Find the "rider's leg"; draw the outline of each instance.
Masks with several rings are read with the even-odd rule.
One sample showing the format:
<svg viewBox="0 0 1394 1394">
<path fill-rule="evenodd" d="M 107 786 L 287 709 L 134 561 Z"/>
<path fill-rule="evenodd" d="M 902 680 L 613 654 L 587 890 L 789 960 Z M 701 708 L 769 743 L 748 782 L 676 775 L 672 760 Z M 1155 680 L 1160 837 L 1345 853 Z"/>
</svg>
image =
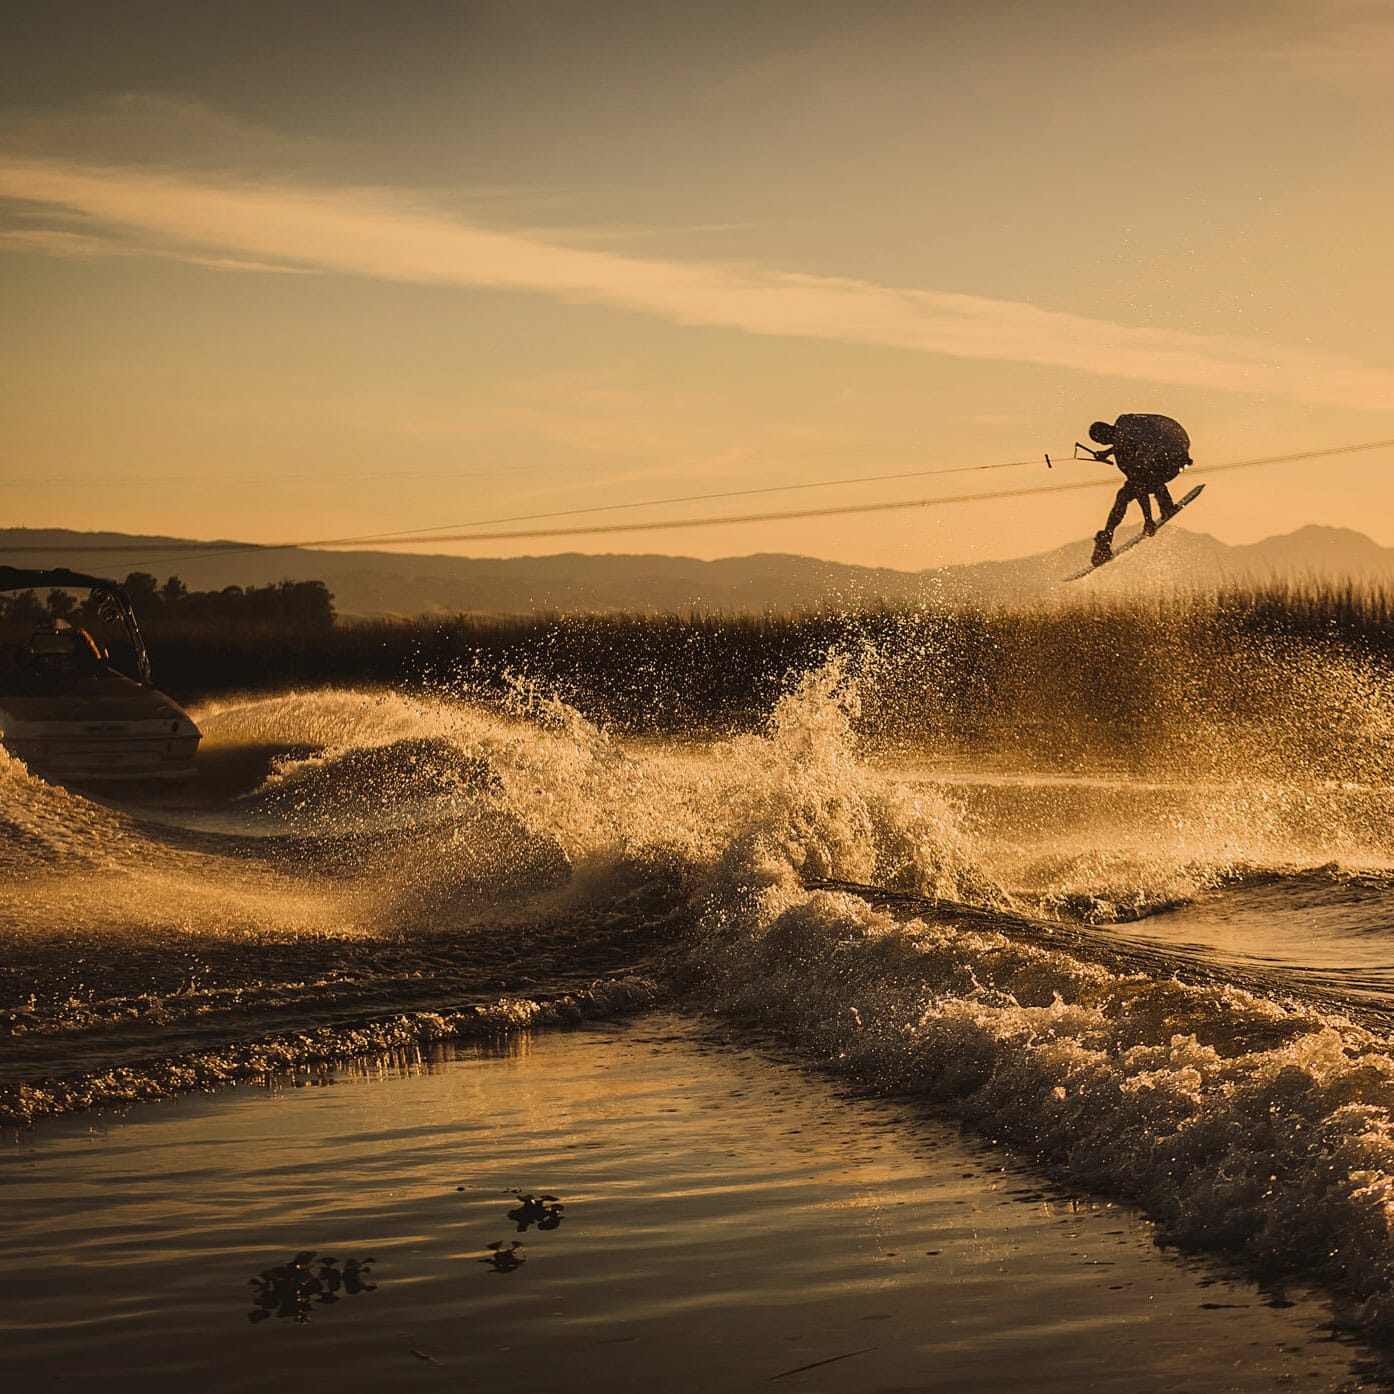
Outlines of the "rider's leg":
<svg viewBox="0 0 1394 1394">
<path fill-rule="evenodd" d="M 1141 487 L 1137 487 L 1135 494 L 1143 515 L 1144 525 L 1144 534 L 1149 537 L 1155 534 L 1157 526 L 1153 519 L 1150 499 L 1148 491 Z"/>
<path fill-rule="evenodd" d="M 1164 522 L 1179 510 L 1174 502 L 1166 484 L 1162 483 L 1156 488 L 1155 492 L 1161 511 L 1161 518 Z"/>
<path fill-rule="evenodd" d="M 1125 516 L 1127 506 L 1135 496 L 1131 483 L 1125 483 L 1119 491 L 1106 521 L 1102 534 L 1111 540 L 1112 535 Z"/>
<path fill-rule="evenodd" d="M 1112 558 L 1112 535 L 1124 516 L 1128 504 L 1134 496 L 1131 484 L 1125 483 L 1118 493 L 1103 530 L 1096 534 L 1094 548 L 1091 560 L 1092 566 L 1100 566 Z"/>
</svg>

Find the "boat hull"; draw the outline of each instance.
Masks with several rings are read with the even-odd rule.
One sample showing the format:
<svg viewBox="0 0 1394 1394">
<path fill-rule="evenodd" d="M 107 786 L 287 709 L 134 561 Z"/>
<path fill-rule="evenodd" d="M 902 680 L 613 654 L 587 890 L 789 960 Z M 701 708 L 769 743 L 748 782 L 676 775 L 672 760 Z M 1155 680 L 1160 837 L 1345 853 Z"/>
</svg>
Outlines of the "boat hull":
<svg viewBox="0 0 1394 1394">
<path fill-rule="evenodd" d="M 75 690 L 58 695 L 0 695 L 0 743 L 35 775 L 58 782 L 180 781 L 193 775 L 201 732 L 180 706 L 154 688 L 142 686 L 115 674 L 81 681 Z"/>
</svg>

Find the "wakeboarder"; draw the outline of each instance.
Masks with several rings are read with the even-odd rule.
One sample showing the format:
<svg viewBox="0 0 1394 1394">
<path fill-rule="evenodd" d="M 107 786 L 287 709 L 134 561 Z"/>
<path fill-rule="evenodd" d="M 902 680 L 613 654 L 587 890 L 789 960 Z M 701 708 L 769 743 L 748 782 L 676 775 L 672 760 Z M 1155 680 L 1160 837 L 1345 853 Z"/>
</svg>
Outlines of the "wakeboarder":
<svg viewBox="0 0 1394 1394">
<path fill-rule="evenodd" d="M 1153 414 L 1124 414 L 1113 423 L 1094 422 L 1089 429 L 1089 438 L 1105 448 L 1091 452 L 1096 460 L 1115 463 L 1126 478 L 1103 529 L 1096 534 L 1091 564 L 1095 568 L 1113 559 L 1112 536 L 1124 517 L 1129 502 L 1136 499 L 1144 516 L 1144 536 L 1152 536 L 1160 524 L 1153 519 L 1150 496 L 1156 496 L 1162 524 L 1179 510 L 1166 485 L 1191 464 L 1189 436 L 1182 426 L 1170 417 Z"/>
</svg>

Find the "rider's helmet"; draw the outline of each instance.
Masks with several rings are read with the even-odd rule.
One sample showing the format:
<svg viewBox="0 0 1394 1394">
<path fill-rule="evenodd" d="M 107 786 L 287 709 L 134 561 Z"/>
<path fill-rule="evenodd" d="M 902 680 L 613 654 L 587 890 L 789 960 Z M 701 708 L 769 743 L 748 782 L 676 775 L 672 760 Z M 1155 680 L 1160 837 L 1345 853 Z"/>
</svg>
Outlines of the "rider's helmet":
<svg viewBox="0 0 1394 1394">
<path fill-rule="evenodd" d="M 1093 441 L 1100 444 L 1113 444 L 1115 437 L 1115 428 L 1113 424 L 1100 421 L 1094 423 L 1090 426 L 1088 434 Z"/>
</svg>

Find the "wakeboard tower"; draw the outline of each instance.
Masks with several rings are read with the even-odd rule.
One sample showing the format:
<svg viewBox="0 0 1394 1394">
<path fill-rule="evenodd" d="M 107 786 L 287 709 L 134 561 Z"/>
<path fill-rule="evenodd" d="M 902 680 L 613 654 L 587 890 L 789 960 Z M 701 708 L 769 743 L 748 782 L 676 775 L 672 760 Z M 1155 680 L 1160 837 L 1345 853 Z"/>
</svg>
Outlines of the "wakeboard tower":
<svg viewBox="0 0 1394 1394">
<path fill-rule="evenodd" d="M 1149 534 L 1145 529 L 1112 549 L 1111 556 L 1096 565 L 1092 563 L 1079 571 L 1064 578 L 1065 583 L 1076 581 L 1088 576 L 1154 535 L 1183 509 L 1197 498 L 1206 486 L 1202 483 L 1196 486 L 1178 501 L 1173 512 L 1157 522 L 1154 531 Z"/>
</svg>

